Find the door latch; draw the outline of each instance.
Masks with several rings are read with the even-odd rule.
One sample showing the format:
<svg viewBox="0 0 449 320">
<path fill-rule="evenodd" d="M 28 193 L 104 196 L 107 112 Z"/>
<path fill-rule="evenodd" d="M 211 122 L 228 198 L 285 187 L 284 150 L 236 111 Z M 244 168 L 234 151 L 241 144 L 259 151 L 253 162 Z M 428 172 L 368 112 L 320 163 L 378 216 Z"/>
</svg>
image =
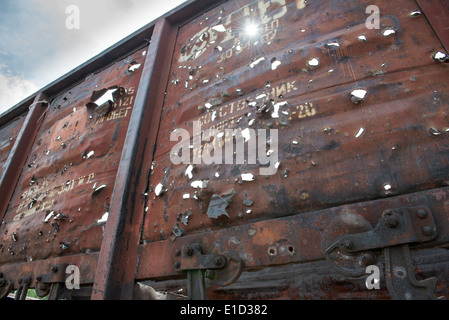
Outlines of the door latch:
<svg viewBox="0 0 449 320">
<path fill-rule="evenodd" d="M 340 273 L 349 277 L 361 277 L 365 275 L 366 265 L 375 263 L 375 258 L 374 250 L 382 249 L 386 262 L 386 271 L 387 286 L 394 299 L 415 299 L 434 298 L 434 292 L 437 279 L 432 278 L 419 281 L 414 277 L 411 258 L 409 252 L 409 244 L 426 242 L 434 240 L 438 235 L 437 227 L 431 211 L 425 206 L 391 209 L 384 211 L 376 226 L 372 229 L 361 232 L 351 233 L 341 220 L 336 220 L 332 226 L 334 234 L 339 231 L 346 234 L 324 243 L 324 255 L 327 261 Z M 354 224 L 365 227 L 369 224 L 363 222 L 359 215 L 358 218 L 347 218 L 346 221 L 360 219 Z"/>
<path fill-rule="evenodd" d="M 208 279 L 211 284 L 223 286 L 229 285 L 238 279 L 243 269 L 243 265 L 242 261 L 231 254 L 226 252 L 219 252 L 215 247 L 210 254 L 204 254 L 201 245 L 196 243 L 183 246 L 182 251 L 178 251 L 177 254 L 182 259 L 174 264 L 180 271 L 187 272 L 188 288 L 188 299 L 193 300 L 206 300 L 206 285 L 205 280 Z"/>
<path fill-rule="evenodd" d="M 65 271 L 68 264 L 58 264 L 53 266 L 50 273 L 44 274 L 39 275 L 36 279 L 36 285 L 35 289 L 36 291 L 36 295 L 42 298 L 48 295 L 50 300 L 57 300 L 59 296 L 61 288 L 65 281 Z"/>
</svg>

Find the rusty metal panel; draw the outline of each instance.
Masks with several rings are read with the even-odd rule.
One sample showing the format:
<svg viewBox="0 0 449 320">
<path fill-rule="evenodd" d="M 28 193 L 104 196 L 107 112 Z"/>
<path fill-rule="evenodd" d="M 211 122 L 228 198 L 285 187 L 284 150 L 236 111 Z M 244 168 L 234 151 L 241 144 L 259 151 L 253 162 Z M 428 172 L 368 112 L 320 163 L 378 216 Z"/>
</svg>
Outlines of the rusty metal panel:
<svg viewBox="0 0 449 320">
<path fill-rule="evenodd" d="M 6 161 L 13 146 L 26 117 L 22 116 L 6 124 L 0 129 L 0 175 L 3 170 L 3 166 Z"/>
<path fill-rule="evenodd" d="M 18 178 L 11 201 L 2 199 L 6 212 L 0 212 L 0 297 L 7 281 L 31 276 L 28 285 L 38 287 L 41 276 L 56 265 L 77 264 L 83 273 L 82 280 L 92 299 L 127 299 L 142 294 L 136 282 L 147 281 L 153 288 L 176 294 L 180 286 L 189 296 L 213 299 L 372 299 L 449 297 L 447 263 L 449 184 L 449 102 L 448 57 L 444 50 L 444 22 L 422 4 L 426 1 L 405 0 L 389 1 L 339 1 L 265 0 L 219 1 L 191 0 L 177 12 L 172 12 L 58 82 L 42 90 L 34 101 L 50 98 L 48 105 L 40 104 L 24 122 L 23 154 L 8 158 L 10 164 L 18 157 L 27 164 L 7 181 Z M 383 266 L 382 278 L 388 283 L 379 290 L 367 291 L 361 275 L 370 264 Z M 366 8 L 372 5 L 380 7 L 379 28 L 368 28 Z M 189 158 L 183 163 L 175 163 L 179 145 Z M 151 32 L 152 41 L 145 49 L 137 49 Z M 213 142 L 203 135 L 208 129 L 215 129 Z M 246 151 L 234 148 L 243 141 Z M 208 289 L 201 287 L 205 277 Z M 275 171 L 266 173 L 267 165 Z M 38 124 L 32 131 L 31 122 Z M 4 168 L 11 172 L 13 165 Z"/>
<path fill-rule="evenodd" d="M 1 227 L 1 260 L 3 264 L 30 262 L 78 254 L 89 254 L 99 251 L 102 242 L 104 226 L 107 222 L 109 205 L 124 142 L 140 78 L 142 66 L 145 60 L 146 49 L 144 48 L 91 74 L 83 81 L 58 95 L 48 105 L 41 128 L 36 137 L 25 167 L 21 175 L 10 205 L 4 217 Z M 104 98 L 103 93 L 111 93 Z"/>
<path fill-rule="evenodd" d="M 411 207 L 421 205 L 427 206 L 432 212 L 438 226 L 438 238 L 426 244 L 420 246 L 434 247 L 444 246 L 449 239 L 449 231 L 447 222 L 448 188 L 438 189 L 383 199 L 340 206 L 328 209 L 271 220 L 264 220 L 230 228 L 205 232 L 178 238 L 174 241 L 168 240 L 150 243 L 145 245 L 142 251 L 142 258 L 146 262 L 140 266 L 138 277 L 146 275 L 156 278 L 161 277 L 165 278 L 176 275 L 178 271 L 175 264 L 169 265 L 165 261 L 175 261 L 180 260 L 175 251 L 185 244 L 198 242 L 205 248 L 220 247 L 223 251 L 236 252 L 244 262 L 246 268 L 250 270 L 256 270 L 266 265 L 274 266 L 299 262 L 316 261 L 324 258 L 326 248 L 336 236 L 353 232 L 356 229 L 369 230 L 373 229 L 384 211 L 392 208 Z M 363 224 L 355 224 L 350 219 L 363 221 Z M 151 255 L 156 255 L 162 259 L 151 259 Z M 347 217 L 353 217 L 342 222 Z"/>
<path fill-rule="evenodd" d="M 350 234 L 351 226 L 339 223 L 349 214 L 370 230 L 390 210 L 414 210 L 410 206 L 427 206 L 435 219 L 435 226 L 413 227 L 433 236 L 423 246 L 446 246 L 448 238 L 447 219 L 448 151 L 447 147 L 449 82 L 445 75 L 449 66 L 436 53 L 444 54 L 444 47 L 415 1 L 306 2 L 305 1 L 229 1 L 199 16 L 179 29 L 155 148 L 151 164 L 145 163 L 150 174 L 137 279 L 153 279 L 152 285 L 162 290 L 176 292 L 179 282 L 171 280 L 184 275 L 189 245 L 200 246 L 194 252 L 204 251 L 190 263 L 201 265 L 215 253 L 227 253 L 239 258 L 246 271 L 262 270 L 259 282 L 251 282 L 244 277 L 229 287 L 212 285 L 207 292 L 208 298 L 324 298 L 328 297 L 382 299 L 398 298 L 401 288 L 367 292 L 353 274 L 343 276 L 339 274 L 311 275 L 307 283 L 267 275 L 297 264 L 326 259 L 333 264 L 329 247 L 336 235 Z M 226 162 L 227 130 L 236 128 L 270 131 L 271 138 L 259 145 L 258 158 L 278 147 L 277 171 L 274 175 L 261 175 L 262 164 L 249 162 L 249 149 L 244 152 L 245 162 Z M 447 296 L 447 276 L 444 272 L 426 282 L 426 292 L 415 294 Z M 366 8 L 374 4 L 381 8 L 380 29 L 368 29 Z M 357 261 L 378 261 L 387 250 L 376 246 L 377 240 L 365 241 L 377 251 L 357 255 Z M 405 257 L 416 238 L 412 231 L 413 241 L 400 237 L 384 246 L 399 246 Z M 175 164 L 171 155 L 180 156 L 179 145 L 189 150 L 188 162 Z M 214 139 L 222 141 L 214 146 L 209 138 L 200 136 L 208 129 L 217 129 Z M 222 154 L 209 164 L 203 159 L 221 147 Z M 384 269 L 389 286 L 397 286 L 389 269 Z M 226 270 L 218 274 L 219 279 L 236 278 Z M 352 296 L 342 290 L 341 283 L 357 292 Z M 277 130 L 278 146 L 270 144 L 276 136 L 271 130 Z M 264 292 L 271 283 L 275 289 L 270 294 Z M 257 24 L 258 30 L 248 29 L 248 23 Z M 310 292 L 301 291 L 302 284 L 310 288 Z M 187 145 L 181 143 L 188 132 Z M 248 288 L 254 288 L 256 292 L 248 295 Z M 255 38 L 250 38 L 247 32 L 255 32 Z M 447 262 L 441 255 L 443 270 Z M 272 293 L 281 287 L 277 296 Z M 231 137 L 231 145 L 238 143 Z M 323 287 L 330 288 L 327 295 Z M 401 255 L 396 250 L 395 259 Z M 246 140 L 257 138 L 251 135 Z"/>
<path fill-rule="evenodd" d="M 266 268 L 259 270 L 244 271 L 238 281 L 228 286 L 211 286 L 208 290 L 208 299 L 219 300 L 257 300 L 261 299 L 266 300 L 353 300 L 389 300 L 391 296 L 383 284 L 379 290 L 367 290 L 364 277 L 348 279 L 337 272 L 324 260 L 320 260 L 296 264 L 291 264 Z M 416 266 L 416 273 L 421 278 L 427 278 L 431 276 L 437 276 L 439 280 L 435 291 L 436 296 L 447 296 L 448 263 L 449 255 L 446 249 L 441 248 L 413 250 L 413 259 Z M 167 292 L 177 293 L 178 299 L 184 297 L 188 289 L 185 281 L 181 279 L 172 279 L 160 281 L 144 281 L 143 283 L 161 292 Z M 381 280 L 384 285 L 385 278 L 383 274 Z"/>
<path fill-rule="evenodd" d="M 273 218 L 327 208 L 343 204 L 380 198 L 438 187 L 447 183 L 448 162 L 447 137 L 448 81 L 444 76 L 449 66 L 433 60 L 432 53 L 443 49 L 425 17 L 410 15 L 417 7 L 416 2 L 407 0 L 392 2 L 382 1 L 377 2 L 382 11 L 380 29 L 367 30 L 365 8 L 373 2 L 366 1 L 350 2 L 333 1 L 319 2 L 285 1 L 267 1 L 228 2 L 200 16 L 181 28 L 173 59 L 154 159 L 148 205 L 149 213 L 145 221 L 143 242 L 152 242 L 212 229 L 221 229 L 259 219 Z M 279 167 L 275 175 L 259 176 L 260 165 L 238 164 L 194 164 L 191 180 L 186 173 L 187 165 L 173 165 L 169 154 L 178 141 L 169 141 L 173 130 L 184 129 L 193 136 L 194 121 L 200 121 L 202 131 L 213 128 L 223 131 L 229 128 L 279 130 Z M 219 217 L 208 215 L 209 206 L 215 206 L 217 197 L 228 198 L 226 213 Z M 257 39 L 249 39 L 244 29 L 249 20 L 260 25 Z M 191 143 L 191 157 L 210 147 L 211 143 L 202 143 L 200 149 Z M 196 189 L 191 186 L 192 181 L 207 181 L 207 188 Z M 255 181 L 242 181 L 241 173 L 253 173 Z M 180 222 L 188 211 L 188 223 Z M 364 97 L 356 97 L 360 90 Z M 264 152 L 271 148 L 268 143 Z"/>
</svg>

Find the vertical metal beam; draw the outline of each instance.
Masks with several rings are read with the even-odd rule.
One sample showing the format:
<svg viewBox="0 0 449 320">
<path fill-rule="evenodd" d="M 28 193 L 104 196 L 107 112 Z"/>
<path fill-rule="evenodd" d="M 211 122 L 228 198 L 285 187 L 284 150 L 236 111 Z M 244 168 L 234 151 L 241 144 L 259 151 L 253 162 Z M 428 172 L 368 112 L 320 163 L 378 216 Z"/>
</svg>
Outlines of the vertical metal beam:
<svg viewBox="0 0 449 320">
<path fill-rule="evenodd" d="M 28 113 L 21 129 L 6 161 L 1 175 L 0 176 L 0 219 L 2 221 L 15 190 L 16 185 L 25 165 L 37 134 L 39 130 L 49 103 L 41 103 L 46 100 L 46 96 L 42 92 L 35 97 L 35 98 L 29 109 Z"/>
<path fill-rule="evenodd" d="M 92 295 L 92 300 L 126 300 L 132 298 L 135 274 L 137 265 L 140 236 L 140 229 L 143 219 L 145 205 L 143 196 L 138 188 L 146 178 L 145 173 L 141 172 L 143 159 L 146 149 L 153 148 L 158 129 L 165 88 L 167 84 L 170 65 L 170 58 L 173 52 L 178 28 L 173 26 L 165 19 L 160 19 L 155 25 L 134 106 L 124 147 L 111 201 L 109 218 L 105 228 L 103 241 L 100 253 Z M 137 203 L 141 204 L 141 210 L 135 210 Z"/>
</svg>

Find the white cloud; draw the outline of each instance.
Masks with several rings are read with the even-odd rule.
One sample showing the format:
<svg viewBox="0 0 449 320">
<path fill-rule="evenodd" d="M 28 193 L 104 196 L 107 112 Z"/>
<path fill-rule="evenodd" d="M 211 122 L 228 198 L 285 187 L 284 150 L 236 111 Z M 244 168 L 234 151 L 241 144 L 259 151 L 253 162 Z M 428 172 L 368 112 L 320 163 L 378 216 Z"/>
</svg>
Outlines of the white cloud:
<svg viewBox="0 0 449 320">
<path fill-rule="evenodd" d="M 55 1 L 43 0 L 28 0 L 39 10 L 34 14 L 20 12 L 23 17 L 31 15 L 32 21 L 27 22 L 21 34 L 14 35 L 14 45 L 9 48 L 17 66 L 26 60 L 29 64 L 23 64 L 24 70 L 15 69 L 15 73 L 4 72 L 7 68 L 12 69 L 11 60 L 5 63 L 0 60 L 0 112 L 18 103 L 27 97 L 116 43 L 185 1 L 186 0 L 165 0 L 161 1 L 147 0 L 66 0 Z M 68 16 L 65 9 L 70 5 L 77 5 L 80 10 L 80 30 L 70 30 L 65 27 Z"/>
<path fill-rule="evenodd" d="M 7 76 L 3 74 L 0 74 L 0 114 L 6 111 L 12 106 L 21 101 L 17 99 L 22 100 L 36 92 L 39 88 L 32 82 L 27 80 L 22 79 L 17 76 Z"/>
</svg>

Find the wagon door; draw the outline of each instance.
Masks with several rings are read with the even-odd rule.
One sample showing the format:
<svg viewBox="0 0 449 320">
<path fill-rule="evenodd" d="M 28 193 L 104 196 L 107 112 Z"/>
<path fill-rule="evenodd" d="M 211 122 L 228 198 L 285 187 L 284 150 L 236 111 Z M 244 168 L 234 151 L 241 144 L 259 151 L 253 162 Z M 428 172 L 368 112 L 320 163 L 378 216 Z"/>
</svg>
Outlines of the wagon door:
<svg viewBox="0 0 449 320">
<path fill-rule="evenodd" d="M 304 1 L 272 0 L 268 1 L 227 1 L 185 23 L 171 25 L 168 41 L 173 41 L 167 78 L 157 135 L 143 157 L 141 172 L 147 175 L 138 193 L 143 194 L 137 209 L 144 214 L 136 279 L 159 290 L 194 298 L 225 299 L 282 298 L 313 299 L 364 298 L 431 298 L 448 295 L 447 251 L 448 151 L 448 71 L 447 54 L 428 17 L 416 1 Z M 366 282 L 371 272 L 370 266 L 379 272 L 378 281 Z"/>
<path fill-rule="evenodd" d="M 4 298 L 10 291 L 17 290 L 16 298 L 23 299 L 28 288 L 35 288 L 38 295 L 58 298 L 67 277 L 76 269 L 76 288 L 93 285 L 98 256 L 103 239 L 104 228 L 109 216 L 109 208 L 124 144 L 147 51 L 146 48 L 127 48 L 116 61 L 109 61 L 109 56 L 91 66 L 91 72 L 87 74 L 85 66 L 76 70 L 75 75 L 61 80 L 47 92 L 41 93 L 30 107 L 34 116 L 27 118 L 26 125 L 33 134 L 21 135 L 14 148 L 14 158 L 8 158 L 8 171 L 16 175 L 17 181 L 2 182 L 2 186 L 12 192 L 11 196 L 2 195 L 2 204 L 7 212 L 2 212 L 0 262 L 2 283 L 0 295 Z M 5 148 L 8 143 L 14 143 L 14 136 L 2 133 Z M 29 152 L 22 147 L 29 143 Z M 18 120 L 7 127 L 22 123 Z"/>
</svg>

